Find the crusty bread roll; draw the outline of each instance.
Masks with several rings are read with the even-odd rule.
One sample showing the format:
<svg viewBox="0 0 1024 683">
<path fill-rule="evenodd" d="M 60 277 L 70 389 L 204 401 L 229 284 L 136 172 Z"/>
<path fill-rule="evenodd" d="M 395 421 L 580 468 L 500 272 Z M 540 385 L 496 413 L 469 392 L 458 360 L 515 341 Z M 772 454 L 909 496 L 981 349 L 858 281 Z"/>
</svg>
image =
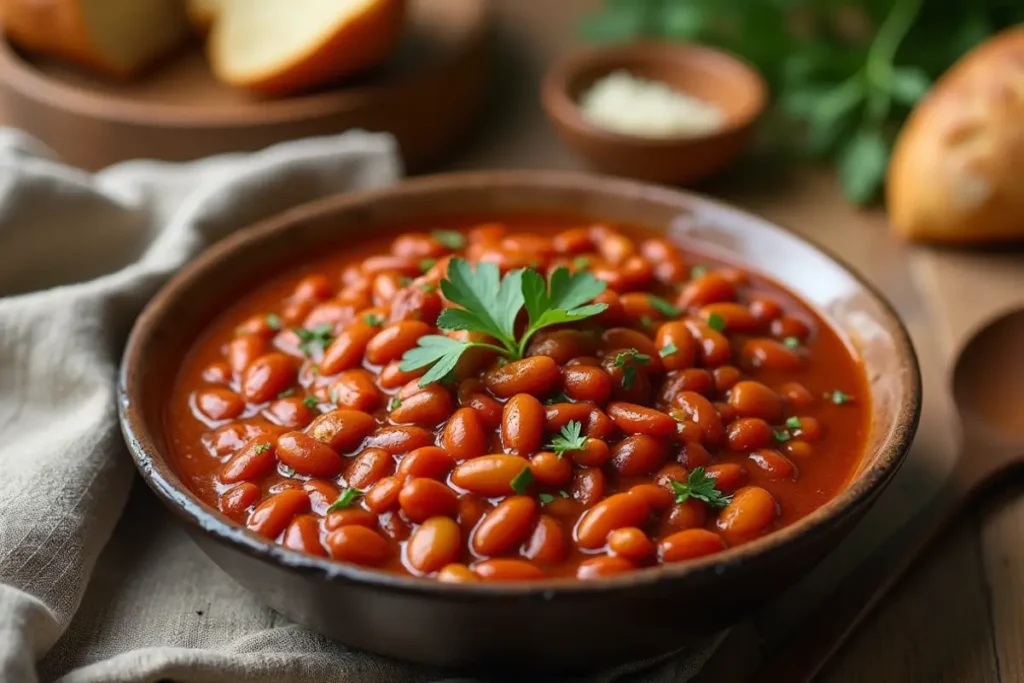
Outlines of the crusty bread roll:
<svg viewBox="0 0 1024 683">
<path fill-rule="evenodd" d="M 225 0 L 211 34 L 209 49 L 211 65 L 216 76 L 223 82 L 263 94 L 284 95 L 306 90 L 377 65 L 391 54 L 397 45 L 404 19 L 405 0 Z"/>
<path fill-rule="evenodd" d="M 187 36 L 187 21 L 182 0 L 3 0 L 3 29 L 13 43 L 26 50 L 77 62 L 104 73 L 118 77 L 133 77 L 179 45 Z"/>
<path fill-rule="evenodd" d="M 1024 238 L 1024 27 L 1016 27 L 1000 33 L 965 56 L 947 72 L 910 116 L 895 145 L 887 179 L 887 206 L 891 223 L 896 232 L 912 240 L 962 244 L 999 242 Z"/>
<path fill-rule="evenodd" d="M 223 0 L 187 0 L 187 8 L 188 18 L 194 29 L 201 34 L 206 34 L 212 26 L 220 10 Z"/>
</svg>

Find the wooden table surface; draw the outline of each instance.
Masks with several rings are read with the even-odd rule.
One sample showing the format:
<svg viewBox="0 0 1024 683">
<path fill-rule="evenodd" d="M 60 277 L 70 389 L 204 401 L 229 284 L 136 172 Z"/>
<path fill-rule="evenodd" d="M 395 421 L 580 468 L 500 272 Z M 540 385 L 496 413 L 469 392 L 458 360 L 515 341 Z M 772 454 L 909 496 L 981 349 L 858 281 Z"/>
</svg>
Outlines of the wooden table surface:
<svg viewBox="0 0 1024 683">
<path fill-rule="evenodd" d="M 851 541 L 825 563 L 822 582 L 829 585 L 893 528 L 893 520 L 903 519 L 935 490 L 955 456 L 957 429 L 945 376 L 957 351 L 973 329 L 997 310 L 1024 302 L 1024 257 L 1019 253 L 957 253 L 909 247 L 890 236 L 882 210 L 858 211 L 842 201 L 830 171 L 797 167 L 766 154 L 751 154 L 731 171 L 700 190 L 747 208 L 830 247 L 850 262 L 891 299 L 910 329 L 921 360 L 926 396 L 921 428 L 907 465 Z M 1024 682 L 1024 498 L 1019 478 L 962 519 L 887 599 L 820 678 L 829 683 L 892 682 Z M 555 57 L 578 46 L 575 34 L 578 17 L 598 4 L 597 0 L 494 0 L 498 24 L 494 97 L 478 132 L 443 170 L 494 168 L 582 168 L 559 142 L 539 106 L 539 76 Z M 813 602 L 819 589 L 813 579 L 743 630 L 768 636 L 784 630 Z M 740 664 L 730 655 L 712 663 L 716 675 L 701 676 L 701 680 L 736 680 L 750 662 Z"/>
</svg>

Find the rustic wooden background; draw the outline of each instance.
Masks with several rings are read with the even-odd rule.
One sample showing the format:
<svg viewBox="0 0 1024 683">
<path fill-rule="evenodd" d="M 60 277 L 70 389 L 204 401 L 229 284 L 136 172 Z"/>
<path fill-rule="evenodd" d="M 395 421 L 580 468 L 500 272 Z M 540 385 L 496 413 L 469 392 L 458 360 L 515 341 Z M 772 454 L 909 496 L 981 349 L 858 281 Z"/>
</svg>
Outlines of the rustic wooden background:
<svg viewBox="0 0 1024 683">
<path fill-rule="evenodd" d="M 926 393 L 921 429 L 906 467 L 853 538 L 811 579 L 741 630 L 741 634 L 777 637 L 867 552 L 934 493 L 956 454 L 956 418 L 948 391 L 947 373 L 959 348 L 979 324 L 1008 305 L 1024 303 L 1024 252 L 987 253 L 943 251 L 907 246 L 890 236 L 882 210 L 856 210 L 842 201 L 831 173 L 824 169 L 801 168 L 764 153 L 752 153 L 734 169 L 700 189 L 765 216 L 840 253 L 890 298 L 911 330 L 921 360 Z M 1024 681 L 1024 501 L 1022 481 L 1017 480 L 961 519 L 865 624 L 821 677 L 828 683 L 906 682 L 1007 683 Z M 579 16 L 599 5 L 598 0 L 495 0 L 499 61 L 494 80 L 494 98 L 478 132 L 443 170 L 493 168 L 582 168 L 559 142 L 540 108 L 537 91 L 541 73 L 557 56 L 577 47 L 576 28 Z M 731 654 L 716 661 L 703 680 L 732 681 L 754 664 Z"/>
</svg>

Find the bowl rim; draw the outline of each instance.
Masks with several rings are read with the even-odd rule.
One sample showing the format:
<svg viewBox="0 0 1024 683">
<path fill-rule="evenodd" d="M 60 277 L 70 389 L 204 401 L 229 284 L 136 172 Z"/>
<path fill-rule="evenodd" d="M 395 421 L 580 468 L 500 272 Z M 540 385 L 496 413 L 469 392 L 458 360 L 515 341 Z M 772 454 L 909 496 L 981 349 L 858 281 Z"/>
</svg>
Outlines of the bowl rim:
<svg viewBox="0 0 1024 683">
<path fill-rule="evenodd" d="M 194 103 L 142 101 L 55 78 L 40 69 L 4 36 L 0 36 L 0 75 L 6 88 L 16 91 L 26 98 L 55 108 L 106 121 L 130 124 L 146 124 L 185 128 L 224 127 L 243 125 L 272 125 L 322 117 L 359 109 L 382 96 L 392 97 L 398 92 L 421 87 L 423 82 L 446 74 L 453 64 L 460 63 L 476 53 L 492 29 L 494 10 L 491 2 L 467 3 L 479 13 L 479 18 L 466 34 L 464 42 L 442 60 L 425 68 L 402 74 L 390 81 L 335 88 L 281 98 L 254 98 L 251 102 L 225 103 L 198 106 Z M 189 42 L 183 50 L 204 49 Z M 169 59 L 182 58 L 181 53 L 171 53 Z"/>
<path fill-rule="evenodd" d="M 611 145 L 629 145 L 647 149 L 673 149 L 683 145 L 721 140 L 749 128 L 764 114 L 768 103 L 768 85 L 761 72 L 744 59 L 729 51 L 697 42 L 676 42 L 645 40 L 619 44 L 581 49 L 557 61 L 544 75 L 541 86 L 541 101 L 549 116 L 578 133 Z M 680 62 L 696 54 L 708 56 L 743 73 L 749 81 L 748 87 L 754 98 L 754 106 L 742 117 L 710 133 L 664 137 L 644 137 L 605 129 L 591 122 L 583 116 L 577 102 L 569 95 L 570 83 L 580 72 L 597 65 L 630 59 L 637 59 L 650 62 L 663 61 Z"/>
<path fill-rule="evenodd" d="M 334 195 L 294 207 L 235 232 L 204 249 L 165 283 L 137 318 L 127 341 L 118 375 L 117 393 L 119 418 L 124 438 L 143 479 L 172 511 L 192 527 L 255 558 L 326 581 L 350 581 L 370 588 L 456 600 L 540 598 L 547 601 L 563 595 L 590 595 L 681 580 L 710 581 L 753 560 L 766 561 L 812 542 L 879 495 L 904 461 L 919 421 L 922 404 L 921 372 L 908 331 L 886 298 L 843 260 L 802 235 L 786 230 L 793 238 L 816 250 L 851 277 L 879 307 L 895 339 L 894 350 L 902 361 L 901 385 L 908 400 L 900 406 L 891 427 L 892 439 L 876 463 L 861 470 L 844 490 L 808 515 L 775 532 L 714 555 L 677 564 L 661 565 L 594 581 L 566 578 L 469 584 L 443 583 L 436 580 L 382 571 L 300 553 L 263 538 L 223 516 L 192 493 L 185 484 L 175 485 L 161 468 L 177 478 L 169 461 L 155 448 L 149 427 L 141 410 L 141 381 L 136 381 L 137 366 L 168 306 L 186 293 L 195 278 L 235 252 L 303 221 L 384 201 L 397 202 L 402 196 L 487 186 L 543 191 L 552 187 L 635 197 L 689 209 L 699 205 L 742 220 L 783 230 L 778 224 L 696 193 L 619 178 L 575 172 L 522 170 L 448 173 L 417 177 L 386 187 Z"/>
</svg>

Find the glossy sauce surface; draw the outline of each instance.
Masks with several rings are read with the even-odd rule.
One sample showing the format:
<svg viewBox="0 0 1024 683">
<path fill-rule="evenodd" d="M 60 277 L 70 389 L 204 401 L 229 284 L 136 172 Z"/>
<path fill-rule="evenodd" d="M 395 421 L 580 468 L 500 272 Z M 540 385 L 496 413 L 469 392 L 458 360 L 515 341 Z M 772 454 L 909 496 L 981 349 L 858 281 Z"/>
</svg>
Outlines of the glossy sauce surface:
<svg viewBox="0 0 1024 683">
<path fill-rule="evenodd" d="M 293 549 L 358 564 L 452 581 L 504 580 L 564 576 L 593 579 L 663 562 L 685 561 L 757 538 L 809 514 L 844 487 L 863 455 L 871 410 L 864 372 L 844 341 L 797 297 L 761 276 L 686 251 L 646 229 L 562 217 L 499 216 L 487 221 L 464 218 L 401 226 L 266 279 L 219 317 L 196 343 L 181 369 L 166 411 L 173 461 L 194 493 L 236 521 Z M 445 302 L 437 285 L 452 256 L 496 263 L 505 271 L 529 266 L 545 275 L 558 266 L 590 272 L 609 286 L 596 300 L 609 305 L 598 317 L 535 334 L 522 360 L 508 362 L 487 351 L 463 359 L 450 382 L 417 385 L 424 371 L 400 372 L 399 358 L 433 327 Z M 562 431 L 576 426 L 584 447 L 559 454 L 549 447 Z M 703 496 L 685 496 L 680 485 L 696 483 Z"/>
</svg>

